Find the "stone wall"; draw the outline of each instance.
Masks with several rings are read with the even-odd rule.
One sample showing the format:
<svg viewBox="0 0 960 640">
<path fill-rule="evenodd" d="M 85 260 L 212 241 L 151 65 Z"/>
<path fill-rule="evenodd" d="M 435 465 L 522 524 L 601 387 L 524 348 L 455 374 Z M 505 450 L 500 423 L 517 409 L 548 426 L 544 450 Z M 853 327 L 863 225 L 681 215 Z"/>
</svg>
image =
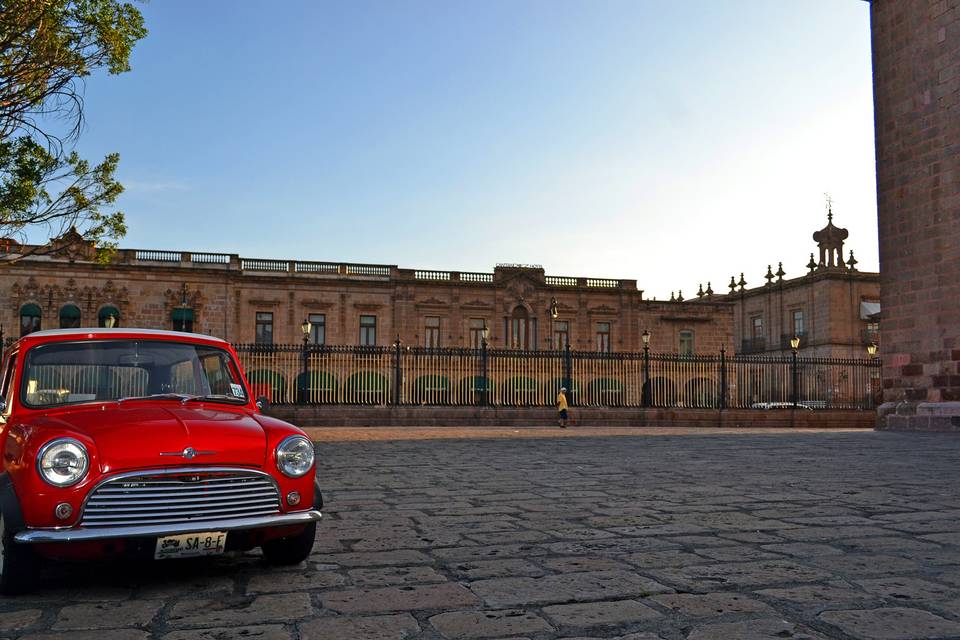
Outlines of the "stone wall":
<svg viewBox="0 0 960 640">
<path fill-rule="evenodd" d="M 960 0 L 875 0 L 871 3 L 882 310 L 881 334 L 884 347 L 884 415 L 894 411 L 901 417 L 888 421 L 888 425 L 906 429 L 911 419 L 928 426 L 933 415 L 938 425 L 960 425 L 953 417 L 960 416 Z M 926 403 L 956 403 L 932 410 Z"/>
</svg>

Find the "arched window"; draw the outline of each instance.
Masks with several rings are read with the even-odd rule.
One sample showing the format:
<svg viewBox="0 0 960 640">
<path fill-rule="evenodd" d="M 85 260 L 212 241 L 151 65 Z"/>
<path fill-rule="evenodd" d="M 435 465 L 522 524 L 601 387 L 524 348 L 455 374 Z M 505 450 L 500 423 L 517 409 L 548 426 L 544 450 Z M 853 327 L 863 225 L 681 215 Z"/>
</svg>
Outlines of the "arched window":
<svg viewBox="0 0 960 640">
<path fill-rule="evenodd" d="M 20 310 L 20 335 L 24 336 L 41 329 L 41 310 L 39 306 L 33 303 L 29 303 L 22 306 Z"/>
<path fill-rule="evenodd" d="M 172 315 L 173 329 L 175 331 L 188 332 L 193 332 L 194 314 L 193 309 L 187 308 L 180 307 L 173 309 Z"/>
<path fill-rule="evenodd" d="M 59 314 L 59 324 L 60 328 L 77 328 L 81 327 L 81 312 L 79 308 L 71 303 L 62 307 Z"/>
<path fill-rule="evenodd" d="M 119 327 L 121 318 L 119 310 L 115 307 L 111 306 L 103 306 L 98 313 L 98 327 L 105 328 L 112 328 Z M 112 323 L 108 322 L 112 317 Z"/>
<path fill-rule="evenodd" d="M 517 349 L 527 349 L 529 344 L 529 315 L 525 307 L 518 305 L 513 311 L 510 318 L 509 347 Z"/>
</svg>

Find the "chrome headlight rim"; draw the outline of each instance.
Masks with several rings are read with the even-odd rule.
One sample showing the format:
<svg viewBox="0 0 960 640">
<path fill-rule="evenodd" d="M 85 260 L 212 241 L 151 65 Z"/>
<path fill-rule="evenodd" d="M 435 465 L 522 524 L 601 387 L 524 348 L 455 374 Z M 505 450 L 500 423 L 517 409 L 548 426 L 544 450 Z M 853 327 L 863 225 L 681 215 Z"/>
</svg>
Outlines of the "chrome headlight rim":
<svg viewBox="0 0 960 640">
<path fill-rule="evenodd" d="M 77 484 L 85 478 L 89 470 L 90 460 L 89 453 L 85 445 L 75 438 L 65 437 L 55 438 L 44 444 L 38 451 L 36 461 L 36 466 L 39 476 L 49 485 L 59 488 L 66 488 Z M 52 448 L 63 445 L 71 445 L 77 448 L 81 455 L 77 457 L 82 461 L 81 469 L 69 479 L 64 481 L 57 481 L 49 477 L 45 472 L 43 463 L 45 457 Z"/>
<path fill-rule="evenodd" d="M 275 455 L 276 465 L 279 471 L 284 475 L 291 478 L 301 478 L 307 475 L 314 468 L 315 462 L 315 456 L 313 444 L 306 436 L 295 434 L 286 437 L 278 444 L 275 450 Z M 310 463 L 301 471 L 290 471 L 284 463 L 285 456 L 290 454 L 285 449 L 295 442 L 304 442 L 310 452 Z"/>
</svg>

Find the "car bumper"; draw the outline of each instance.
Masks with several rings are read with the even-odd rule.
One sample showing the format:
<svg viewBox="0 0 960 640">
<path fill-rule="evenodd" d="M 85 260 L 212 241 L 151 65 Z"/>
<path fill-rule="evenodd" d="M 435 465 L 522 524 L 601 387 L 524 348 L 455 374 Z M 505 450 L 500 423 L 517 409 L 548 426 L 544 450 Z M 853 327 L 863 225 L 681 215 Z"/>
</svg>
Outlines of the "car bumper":
<svg viewBox="0 0 960 640">
<path fill-rule="evenodd" d="M 311 510 L 265 516 L 212 520 L 155 525 L 85 528 L 80 527 L 56 529 L 26 529 L 15 534 L 14 540 L 19 543 L 31 544 L 48 543 L 63 543 L 128 538 L 158 537 L 204 531 L 229 531 L 291 526 L 306 524 L 320 520 L 323 516 L 319 510 Z"/>
</svg>

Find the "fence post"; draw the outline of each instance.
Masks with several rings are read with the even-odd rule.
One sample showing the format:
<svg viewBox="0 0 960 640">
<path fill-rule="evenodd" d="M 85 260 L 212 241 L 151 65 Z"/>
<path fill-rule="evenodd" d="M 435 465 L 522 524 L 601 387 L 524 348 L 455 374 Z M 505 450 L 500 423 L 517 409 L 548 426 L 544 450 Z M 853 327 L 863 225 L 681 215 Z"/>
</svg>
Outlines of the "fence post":
<svg viewBox="0 0 960 640">
<path fill-rule="evenodd" d="M 488 347 L 486 338 L 481 337 L 481 373 L 482 385 L 481 395 L 479 399 L 481 406 L 488 406 L 489 404 L 488 362 Z"/>
<path fill-rule="evenodd" d="M 797 370 L 798 362 L 797 351 L 795 348 L 792 352 L 792 403 L 794 411 L 797 407 L 798 403 L 798 379 Z"/>
<path fill-rule="evenodd" d="M 720 352 L 720 385 L 719 408 L 722 410 L 727 408 L 727 377 L 725 351 L 725 347 L 722 344 Z"/>
<path fill-rule="evenodd" d="M 650 386 L 649 365 L 649 347 L 645 341 L 643 349 L 643 376 L 642 399 L 642 407 L 649 408 L 652 404 L 652 390 Z"/>
<path fill-rule="evenodd" d="M 301 376 L 302 382 L 300 386 L 300 393 L 299 404 L 307 404 L 308 398 L 307 399 L 309 384 L 308 378 L 309 372 L 309 346 L 308 344 L 309 336 L 304 334 L 302 352 L 302 369 Z"/>
<path fill-rule="evenodd" d="M 400 393 L 402 380 L 401 361 L 401 341 L 398 333 L 395 343 L 394 391 L 393 396 L 393 405 L 399 405 L 401 395 Z"/>
<path fill-rule="evenodd" d="M 564 387 L 566 387 L 568 393 L 569 403 L 572 407 L 576 404 L 576 400 L 572 386 L 572 357 L 569 342 L 566 342 L 564 350 Z"/>
</svg>

